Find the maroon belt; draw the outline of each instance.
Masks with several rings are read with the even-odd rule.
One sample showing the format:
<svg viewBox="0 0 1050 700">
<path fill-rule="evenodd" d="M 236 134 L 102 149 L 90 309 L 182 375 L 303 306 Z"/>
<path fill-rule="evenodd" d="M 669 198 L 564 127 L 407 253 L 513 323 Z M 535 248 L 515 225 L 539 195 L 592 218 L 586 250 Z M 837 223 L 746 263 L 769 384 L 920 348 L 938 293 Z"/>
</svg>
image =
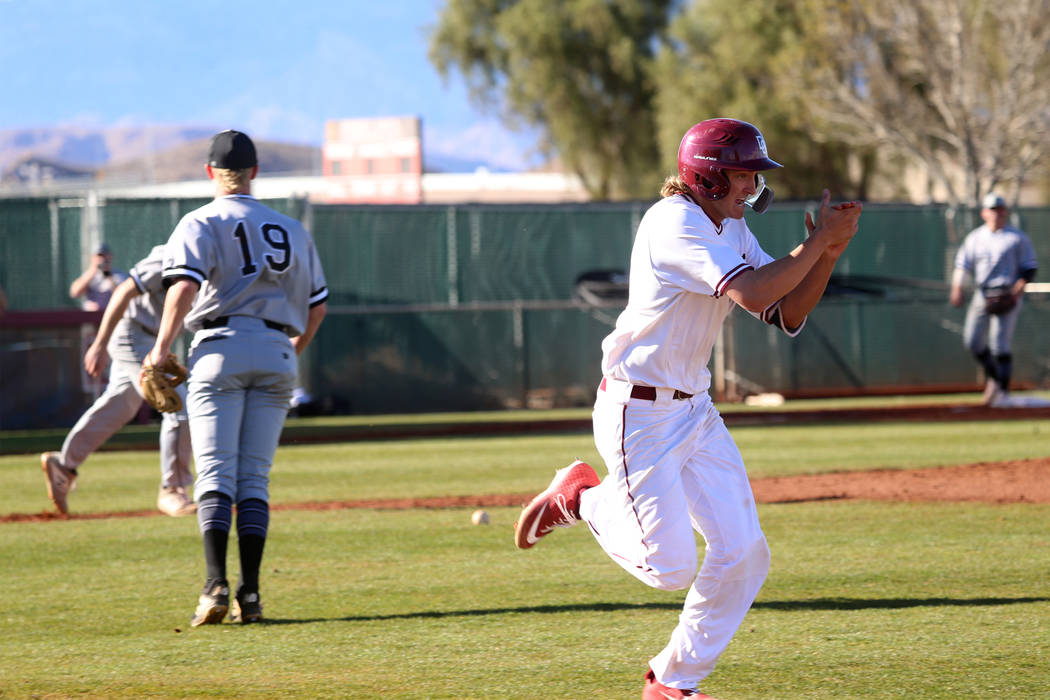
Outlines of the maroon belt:
<svg viewBox="0 0 1050 700">
<path fill-rule="evenodd" d="M 632 385 L 630 397 L 650 401 L 656 401 L 657 397 L 657 390 L 653 387 L 637 385 Z M 693 394 L 686 393 L 676 389 L 673 394 L 673 400 L 682 400 L 691 398 Z M 606 390 L 606 378 L 602 378 L 599 388 L 602 392 Z"/>
</svg>

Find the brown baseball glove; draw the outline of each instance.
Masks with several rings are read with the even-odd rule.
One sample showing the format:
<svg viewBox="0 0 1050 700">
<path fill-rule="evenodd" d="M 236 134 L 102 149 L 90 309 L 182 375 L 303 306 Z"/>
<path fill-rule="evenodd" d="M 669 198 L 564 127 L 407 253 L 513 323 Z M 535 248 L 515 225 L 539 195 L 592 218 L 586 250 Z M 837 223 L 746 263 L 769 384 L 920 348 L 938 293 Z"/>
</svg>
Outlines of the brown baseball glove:
<svg viewBox="0 0 1050 700">
<path fill-rule="evenodd" d="M 1009 289 L 1001 290 L 989 290 L 984 292 L 985 305 L 985 309 L 988 314 L 999 315 L 1006 313 L 1013 309 L 1017 303 L 1016 299 Z"/>
<path fill-rule="evenodd" d="M 146 401 L 156 410 L 162 412 L 174 412 L 182 409 L 183 401 L 174 388 L 186 380 L 187 371 L 176 359 L 174 355 L 170 355 L 163 364 L 155 366 L 144 366 L 140 376 L 140 385 Z"/>
</svg>

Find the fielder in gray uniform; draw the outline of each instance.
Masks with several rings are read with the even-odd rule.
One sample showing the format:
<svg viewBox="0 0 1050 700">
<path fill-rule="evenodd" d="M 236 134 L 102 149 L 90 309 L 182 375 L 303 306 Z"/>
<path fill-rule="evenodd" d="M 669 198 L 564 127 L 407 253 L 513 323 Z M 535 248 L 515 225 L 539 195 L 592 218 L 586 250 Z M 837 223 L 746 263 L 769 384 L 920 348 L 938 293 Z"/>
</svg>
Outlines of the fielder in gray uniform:
<svg viewBox="0 0 1050 700">
<path fill-rule="evenodd" d="M 195 485 L 206 566 L 206 581 L 190 626 L 221 623 L 229 609 L 232 620 L 247 623 L 263 620 L 259 591 L 259 572 L 269 525 L 269 474 L 297 377 L 297 357 L 312 339 L 325 315 L 328 292 L 320 261 L 310 234 L 298 222 L 267 207 L 251 196 L 251 181 L 258 172 L 256 150 L 249 136 L 236 131 L 223 131 L 212 138 L 206 172 L 215 184 L 215 200 L 183 217 L 167 243 L 164 256 L 164 283 L 169 285 L 160 331 L 146 363 L 162 365 L 182 324 L 195 333 L 188 357 L 188 409 L 197 476 Z M 231 608 L 225 557 L 236 503 L 240 580 Z"/>
<path fill-rule="evenodd" d="M 1007 224 L 1009 213 L 1004 197 L 990 192 L 982 202 L 981 216 L 984 224 L 968 234 L 956 255 L 955 266 L 949 300 L 954 307 L 964 303 L 963 285 L 967 277 L 973 278 L 974 290 L 965 318 L 963 341 L 985 372 L 986 382 L 983 402 L 993 406 L 1007 406 L 1010 401 L 1008 393 L 1012 370 L 1012 340 L 1026 285 L 1034 279 L 1037 269 L 1037 261 L 1032 243 L 1025 233 Z M 989 299 L 998 295 L 1004 297 L 1001 303 L 989 304 Z"/>
<path fill-rule="evenodd" d="M 162 262 L 163 246 L 157 246 L 133 267 L 128 278 L 117 286 L 108 302 L 97 335 L 84 356 L 85 369 L 94 377 L 100 377 L 112 357 L 113 364 L 107 388 L 69 432 L 60 452 L 43 452 L 40 463 L 46 476 L 49 497 L 61 513 L 68 513 L 68 492 L 75 487 L 78 468 L 88 457 L 137 414 L 144 401 L 138 379 L 142 363 L 155 341 L 163 307 L 165 291 L 162 284 Z M 173 517 L 195 512 L 196 506 L 185 491 L 193 479 L 190 469 L 191 449 L 187 413 L 183 411 L 162 414 L 160 437 L 161 481 L 157 504 L 161 511 Z M 185 387 L 176 389 L 185 399 Z"/>
</svg>

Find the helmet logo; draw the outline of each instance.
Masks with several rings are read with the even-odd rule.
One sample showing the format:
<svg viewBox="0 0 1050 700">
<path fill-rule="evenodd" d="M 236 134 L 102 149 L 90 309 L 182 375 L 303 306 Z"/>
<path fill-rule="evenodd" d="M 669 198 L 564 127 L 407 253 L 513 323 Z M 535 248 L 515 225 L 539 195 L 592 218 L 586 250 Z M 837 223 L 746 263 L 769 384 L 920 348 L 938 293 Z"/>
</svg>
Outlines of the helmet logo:
<svg viewBox="0 0 1050 700">
<path fill-rule="evenodd" d="M 767 149 L 766 144 L 763 137 L 761 133 L 756 130 L 754 134 L 759 148 L 762 155 L 768 157 Z"/>
</svg>

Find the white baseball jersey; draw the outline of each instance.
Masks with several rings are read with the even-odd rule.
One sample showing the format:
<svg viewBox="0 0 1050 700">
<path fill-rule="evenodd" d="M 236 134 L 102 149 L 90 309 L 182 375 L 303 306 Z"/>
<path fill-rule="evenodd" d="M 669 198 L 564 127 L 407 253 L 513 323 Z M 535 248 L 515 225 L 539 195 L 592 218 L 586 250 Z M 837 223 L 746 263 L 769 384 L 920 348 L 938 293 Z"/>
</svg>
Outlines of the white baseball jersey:
<svg viewBox="0 0 1050 700">
<path fill-rule="evenodd" d="M 1013 285 L 1023 272 L 1037 269 L 1037 262 L 1033 246 L 1028 236 L 1014 227 L 1004 226 L 999 232 L 994 232 L 985 224 L 969 233 L 955 256 L 955 267 L 963 270 L 972 275 L 975 285 L 979 288 L 1004 287 Z"/>
<path fill-rule="evenodd" d="M 710 387 L 709 359 L 722 324 L 735 305 L 725 294 L 728 284 L 742 272 L 768 264 L 774 259 L 763 250 L 743 219 L 726 219 L 720 232 L 700 207 L 682 195 L 661 199 L 646 212 L 639 226 L 632 253 L 628 303 L 611 334 L 603 341 L 602 375 L 634 384 L 672 388 L 697 395 Z M 769 323 L 779 322 L 779 301 L 755 316 Z M 804 323 L 791 330 L 780 325 L 791 336 L 797 335 Z"/>
<path fill-rule="evenodd" d="M 201 287 L 185 320 L 186 327 L 192 331 L 201 330 L 205 321 L 227 316 L 249 316 L 285 326 L 289 335 L 296 336 L 305 332 L 309 308 L 326 301 L 328 294 L 325 278 L 312 238 L 299 222 L 267 207 L 250 195 L 239 194 L 220 197 L 183 217 L 172 234 L 165 248 L 163 277 L 167 283 L 183 276 L 197 281 Z"/>
</svg>

